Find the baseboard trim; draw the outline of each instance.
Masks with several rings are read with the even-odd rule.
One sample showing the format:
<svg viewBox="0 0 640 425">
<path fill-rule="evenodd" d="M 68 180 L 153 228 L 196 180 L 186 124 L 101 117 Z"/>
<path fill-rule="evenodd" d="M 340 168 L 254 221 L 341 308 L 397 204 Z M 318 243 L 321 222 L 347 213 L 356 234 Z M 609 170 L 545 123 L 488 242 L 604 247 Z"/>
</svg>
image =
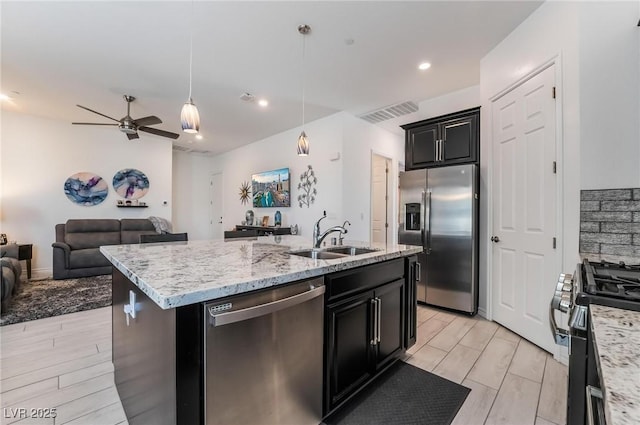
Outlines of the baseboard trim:
<svg viewBox="0 0 640 425">
<path fill-rule="evenodd" d="M 479 307 L 477 311 L 477 314 L 482 317 L 486 319 L 487 317 L 487 313 L 485 309 Z"/>
<path fill-rule="evenodd" d="M 50 268 L 40 268 L 36 269 L 32 269 L 32 273 L 31 280 L 51 279 L 53 275 L 52 269 Z M 27 276 L 26 268 L 23 268 L 23 272 L 20 278 L 24 281 L 28 281 Z"/>
</svg>

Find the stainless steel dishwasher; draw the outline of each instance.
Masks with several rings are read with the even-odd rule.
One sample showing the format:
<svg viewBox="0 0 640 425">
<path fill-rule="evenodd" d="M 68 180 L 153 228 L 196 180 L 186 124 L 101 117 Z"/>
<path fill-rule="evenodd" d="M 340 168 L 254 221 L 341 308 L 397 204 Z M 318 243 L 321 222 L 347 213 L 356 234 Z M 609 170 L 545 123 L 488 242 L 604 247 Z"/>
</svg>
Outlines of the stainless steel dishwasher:
<svg viewBox="0 0 640 425">
<path fill-rule="evenodd" d="M 205 424 L 210 425 L 287 424 L 303 425 L 320 423 L 322 415 L 323 331 L 324 292 L 325 288 L 323 278 L 310 280 L 268 290 L 215 301 L 205 304 Z"/>
</svg>

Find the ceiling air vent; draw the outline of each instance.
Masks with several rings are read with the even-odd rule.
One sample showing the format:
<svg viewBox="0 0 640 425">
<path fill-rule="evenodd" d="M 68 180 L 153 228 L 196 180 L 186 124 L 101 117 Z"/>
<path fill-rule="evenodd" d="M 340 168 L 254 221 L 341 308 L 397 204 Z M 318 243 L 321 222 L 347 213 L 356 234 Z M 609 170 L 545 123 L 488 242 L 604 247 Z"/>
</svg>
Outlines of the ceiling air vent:
<svg viewBox="0 0 640 425">
<path fill-rule="evenodd" d="M 359 116 L 362 119 L 373 124 L 412 113 L 418 111 L 418 105 L 411 101 L 407 101 L 382 108 Z"/>
<path fill-rule="evenodd" d="M 173 145 L 173 150 L 178 151 L 185 152 L 189 152 L 190 150 L 189 148 L 182 146 L 177 145 Z"/>
<path fill-rule="evenodd" d="M 211 154 L 211 151 L 201 149 L 193 148 L 177 145 L 173 145 L 173 150 L 176 151 L 184 152 L 188 153 L 207 154 Z"/>
</svg>

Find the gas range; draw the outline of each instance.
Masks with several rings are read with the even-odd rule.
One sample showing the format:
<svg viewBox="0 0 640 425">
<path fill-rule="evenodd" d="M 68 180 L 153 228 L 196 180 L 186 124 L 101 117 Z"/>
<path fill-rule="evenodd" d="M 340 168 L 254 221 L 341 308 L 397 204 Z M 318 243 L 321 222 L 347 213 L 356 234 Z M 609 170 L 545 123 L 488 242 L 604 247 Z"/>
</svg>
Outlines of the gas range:
<svg viewBox="0 0 640 425">
<path fill-rule="evenodd" d="M 593 262 L 585 259 L 576 272 L 581 274 L 581 286 L 575 288 L 573 305 L 584 306 L 591 304 L 596 304 L 636 311 L 640 311 L 640 264 L 628 265 L 622 262 L 618 263 L 606 262 Z"/>
<path fill-rule="evenodd" d="M 589 306 L 594 304 L 636 311 L 640 311 L 640 264 L 629 265 L 624 263 L 598 262 L 585 260 L 578 264 L 574 274 L 561 274 L 558 280 L 555 293 L 551 300 L 549 315 L 551 330 L 557 344 L 569 347 L 569 358 L 567 418 L 567 425 L 583 425 L 594 416 L 594 412 L 603 417 L 601 408 L 592 408 L 592 402 L 597 396 L 598 379 L 596 362 L 591 333 L 589 329 Z M 555 314 L 557 311 L 569 314 L 568 329 L 559 328 L 556 324 Z"/>
</svg>

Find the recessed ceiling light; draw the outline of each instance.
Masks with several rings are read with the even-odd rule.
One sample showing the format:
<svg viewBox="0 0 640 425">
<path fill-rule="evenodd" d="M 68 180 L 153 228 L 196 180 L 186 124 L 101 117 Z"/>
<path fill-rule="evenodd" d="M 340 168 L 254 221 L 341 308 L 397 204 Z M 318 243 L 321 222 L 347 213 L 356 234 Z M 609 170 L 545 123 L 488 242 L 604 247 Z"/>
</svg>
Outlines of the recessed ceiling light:
<svg viewBox="0 0 640 425">
<path fill-rule="evenodd" d="M 427 62 L 422 62 L 424 63 L 419 64 L 418 68 L 421 70 L 426 70 L 430 68 L 431 66 L 431 64 Z"/>
<path fill-rule="evenodd" d="M 202 140 L 203 138 L 204 137 L 200 134 L 196 134 L 195 137 L 197 140 Z"/>
<path fill-rule="evenodd" d="M 259 106 L 264 107 L 268 106 L 269 104 L 269 102 L 265 99 L 260 99 L 258 102 Z"/>
</svg>

